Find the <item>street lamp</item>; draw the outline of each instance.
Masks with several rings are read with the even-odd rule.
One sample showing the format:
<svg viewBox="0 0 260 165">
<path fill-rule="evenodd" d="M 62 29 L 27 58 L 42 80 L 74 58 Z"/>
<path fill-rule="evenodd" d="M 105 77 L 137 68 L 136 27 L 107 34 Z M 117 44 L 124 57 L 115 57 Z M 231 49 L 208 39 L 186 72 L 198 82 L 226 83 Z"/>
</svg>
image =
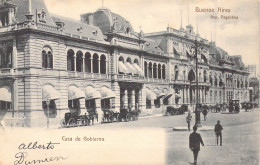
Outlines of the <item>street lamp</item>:
<svg viewBox="0 0 260 165">
<path fill-rule="evenodd" d="M 48 99 L 46 100 L 47 108 L 47 130 L 49 127 L 49 110 L 50 100 Z"/>
<path fill-rule="evenodd" d="M 198 94 L 199 90 L 198 81 L 198 48 L 202 49 L 204 48 L 200 46 L 203 45 L 199 42 L 198 41 L 196 36 L 195 41 L 194 47 L 195 49 L 196 67 L 196 100 L 195 115 L 195 125 L 198 127 L 202 127 L 200 119 L 200 114 L 201 110 L 200 108 L 202 107 L 199 107 L 199 98 Z"/>
</svg>

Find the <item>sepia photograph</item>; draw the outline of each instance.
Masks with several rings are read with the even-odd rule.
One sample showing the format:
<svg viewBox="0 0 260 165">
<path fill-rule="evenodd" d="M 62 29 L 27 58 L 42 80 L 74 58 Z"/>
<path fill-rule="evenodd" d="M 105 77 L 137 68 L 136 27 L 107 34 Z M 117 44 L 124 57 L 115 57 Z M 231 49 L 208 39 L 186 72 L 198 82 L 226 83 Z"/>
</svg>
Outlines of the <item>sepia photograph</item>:
<svg viewBox="0 0 260 165">
<path fill-rule="evenodd" d="M 260 0 L 81 0 L 0 0 L 0 165 L 31 165 L 35 164 L 68 165 L 137 165 L 258 165 L 260 154 L 260 109 L 259 105 L 260 55 Z"/>
</svg>

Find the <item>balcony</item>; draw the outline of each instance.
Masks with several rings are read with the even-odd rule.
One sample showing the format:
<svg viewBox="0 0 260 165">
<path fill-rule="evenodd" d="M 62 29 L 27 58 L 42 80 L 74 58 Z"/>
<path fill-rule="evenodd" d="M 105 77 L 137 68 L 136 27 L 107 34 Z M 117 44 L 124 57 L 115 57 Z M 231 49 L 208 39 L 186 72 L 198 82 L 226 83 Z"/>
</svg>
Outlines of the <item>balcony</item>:
<svg viewBox="0 0 260 165">
<path fill-rule="evenodd" d="M 11 68 L 2 68 L 4 69 L 0 69 L 0 76 L 11 76 L 15 74 L 15 69 Z"/>
<path fill-rule="evenodd" d="M 167 79 L 161 79 L 151 78 L 141 77 L 143 76 L 129 75 L 128 75 L 121 74 L 117 75 L 117 80 L 120 81 L 134 82 L 147 83 L 147 82 L 154 83 L 169 83 L 169 80 Z"/>
</svg>

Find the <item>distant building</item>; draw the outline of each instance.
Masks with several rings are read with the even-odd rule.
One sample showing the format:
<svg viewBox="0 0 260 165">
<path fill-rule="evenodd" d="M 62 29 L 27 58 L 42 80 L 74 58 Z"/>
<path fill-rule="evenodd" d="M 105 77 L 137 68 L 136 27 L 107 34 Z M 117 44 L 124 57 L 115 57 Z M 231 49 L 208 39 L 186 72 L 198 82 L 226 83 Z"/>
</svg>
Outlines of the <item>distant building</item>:
<svg viewBox="0 0 260 165">
<path fill-rule="evenodd" d="M 51 126 L 57 126 L 66 112 L 77 112 L 79 115 L 96 110 L 101 118 L 104 110 L 109 109 L 119 112 L 120 108 L 139 109 L 145 114 L 160 113 L 168 105 L 178 106 L 182 104 L 195 104 L 196 73 L 195 68 L 195 54 L 194 43 L 196 38 L 203 48 L 198 50 L 198 63 L 199 101 L 204 104 L 213 104 L 227 102 L 234 97 L 242 101 L 249 101 L 249 91 L 248 87 L 249 73 L 242 61 L 240 56 L 231 56 L 222 49 L 195 34 L 191 25 L 187 26 L 178 30 L 168 27 L 166 31 L 151 33 L 136 32 L 127 20 L 106 8 L 100 8 L 95 12 L 81 15 L 81 21 L 74 20 L 50 14 L 47 9 L 43 0 L 11 0 L 0 4 L 0 90 L 1 118 L 9 125 L 34 127 L 46 125 L 47 109 L 47 103 L 50 102 L 50 122 Z"/>
</svg>

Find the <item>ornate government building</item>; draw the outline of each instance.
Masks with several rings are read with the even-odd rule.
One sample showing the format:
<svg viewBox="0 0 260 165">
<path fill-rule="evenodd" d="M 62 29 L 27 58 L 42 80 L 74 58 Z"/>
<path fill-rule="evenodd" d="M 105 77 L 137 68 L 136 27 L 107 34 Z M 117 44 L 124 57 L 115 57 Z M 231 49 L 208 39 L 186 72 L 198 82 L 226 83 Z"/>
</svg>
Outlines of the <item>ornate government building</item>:
<svg viewBox="0 0 260 165">
<path fill-rule="evenodd" d="M 196 63 L 194 43 L 196 39 L 200 44 L 198 51 L 198 71 L 199 99 L 201 103 L 213 104 L 227 102 L 231 99 L 236 98 L 241 102 L 249 100 L 248 81 L 249 73 L 241 60 L 241 56 L 231 56 L 222 49 L 202 38 L 193 31 L 193 27 L 189 25 L 178 30 L 169 27 L 164 31 L 151 33 L 135 32 L 129 21 L 106 8 L 101 8 L 93 13 L 82 14 L 80 21 L 70 19 L 50 14 L 42 0 L 11 0 L 3 2 L 0 7 L 0 120 L 3 119 L 7 125 L 31 127 L 46 126 L 47 110 L 47 102 L 49 103 L 50 113 L 50 125 L 57 126 L 66 112 L 78 112 L 78 114 L 84 114 L 95 110 L 101 117 L 104 109 L 111 109 L 118 112 L 122 107 L 137 108 L 144 114 L 162 113 L 163 109 L 168 105 L 178 106 L 182 104 L 187 104 L 191 105 L 195 103 L 196 75 L 195 67 Z"/>
</svg>

